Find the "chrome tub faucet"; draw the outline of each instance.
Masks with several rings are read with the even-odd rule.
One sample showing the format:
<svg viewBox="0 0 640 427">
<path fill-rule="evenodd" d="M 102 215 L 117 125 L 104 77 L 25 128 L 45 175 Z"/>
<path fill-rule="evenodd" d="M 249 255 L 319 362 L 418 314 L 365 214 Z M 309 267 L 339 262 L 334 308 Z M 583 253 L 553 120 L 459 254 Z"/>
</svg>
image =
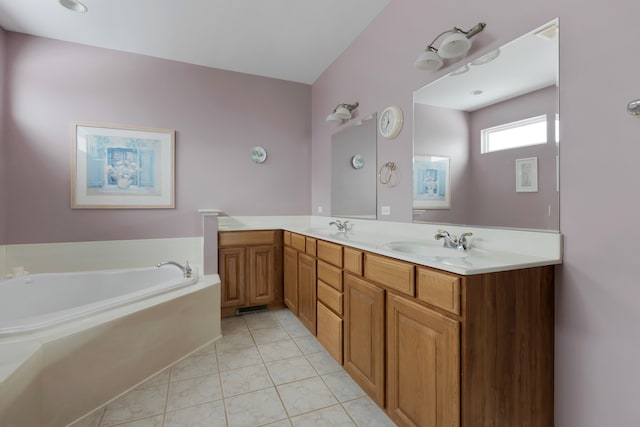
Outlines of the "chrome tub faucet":
<svg viewBox="0 0 640 427">
<path fill-rule="evenodd" d="M 184 265 L 184 266 L 174 261 L 165 261 L 157 264 L 157 268 L 167 265 L 173 265 L 179 268 L 183 271 L 184 278 L 191 278 L 192 276 L 192 269 L 187 260 L 186 265 Z"/>
</svg>

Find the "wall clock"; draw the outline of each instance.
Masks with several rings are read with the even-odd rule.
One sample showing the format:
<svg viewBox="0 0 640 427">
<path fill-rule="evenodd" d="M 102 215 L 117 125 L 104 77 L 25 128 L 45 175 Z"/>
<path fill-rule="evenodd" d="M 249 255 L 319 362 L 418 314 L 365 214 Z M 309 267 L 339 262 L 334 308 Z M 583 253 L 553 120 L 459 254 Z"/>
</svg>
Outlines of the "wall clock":
<svg viewBox="0 0 640 427">
<path fill-rule="evenodd" d="M 388 139 L 392 139 L 398 136 L 402 128 L 403 124 L 403 115 L 402 111 L 399 107 L 395 106 L 389 106 L 384 110 L 380 116 L 379 125 L 379 130 L 382 136 Z"/>
</svg>

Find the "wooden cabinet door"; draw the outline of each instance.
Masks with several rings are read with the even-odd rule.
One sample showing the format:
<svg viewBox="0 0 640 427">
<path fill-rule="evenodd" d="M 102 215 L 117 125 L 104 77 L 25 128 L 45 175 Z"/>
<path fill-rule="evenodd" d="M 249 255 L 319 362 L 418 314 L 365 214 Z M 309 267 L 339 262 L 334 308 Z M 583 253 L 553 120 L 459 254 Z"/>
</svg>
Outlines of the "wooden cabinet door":
<svg viewBox="0 0 640 427">
<path fill-rule="evenodd" d="M 387 394 L 388 412 L 393 421 L 402 426 L 457 427 L 460 422 L 460 332 L 459 323 L 405 298 L 389 294 L 387 300 Z"/>
<path fill-rule="evenodd" d="M 385 290 L 349 274 L 344 274 L 344 281 L 345 292 L 344 297 L 345 304 L 344 311 L 344 368 L 380 407 L 384 407 L 385 373 L 385 338 L 384 327 L 385 321 L 384 300 Z"/>
<path fill-rule="evenodd" d="M 315 258 L 299 252 L 298 257 L 298 316 L 301 322 L 316 336 L 316 262 Z"/>
<path fill-rule="evenodd" d="M 272 245 L 256 246 L 248 248 L 249 262 L 249 305 L 256 305 L 271 304 L 275 299 L 275 247 Z"/>
<path fill-rule="evenodd" d="M 233 248 L 219 248 L 219 274 L 221 281 L 221 307 L 233 307 L 246 305 L 247 301 L 246 294 L 246 248 L 240 247 Z"/>
<path fill-rule="evenodd" d="M 284 247 L 284 302 L 289 309 L 295 314 L 298 315 L 298 252 L 294 249 L 290 247 Z"/>
</svg>

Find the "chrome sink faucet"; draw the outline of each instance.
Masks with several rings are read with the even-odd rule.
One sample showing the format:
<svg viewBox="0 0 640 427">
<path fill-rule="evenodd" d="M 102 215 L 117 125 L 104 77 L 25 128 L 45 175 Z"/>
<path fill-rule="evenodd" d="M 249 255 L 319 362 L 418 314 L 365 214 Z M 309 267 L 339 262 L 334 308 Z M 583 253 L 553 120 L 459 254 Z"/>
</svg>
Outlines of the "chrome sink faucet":
<svg viewBox="0 0 640 427">
<path fill-rule="evenodd" d="M 443 243 L 444 247 L 461 250 L 468 250 L 470 247 L 470 242 L 468 238 L 473 235 L 471 232 L 466 232 L 462 234 L 459 238 L 452 236 L 445 230 L 440 229 L 434 237 L 437 241 L 443 239 Z"/>
<path fill-rule="evenodd" d="M 184 265 L 184 266 L 174 261 L 165 261 L 157 264 L 157 268 L 167 265 L 173 265 L 179 268 L 183 271 L 184 278 L 191 278 L 192 276 L 192 269 L 187 260 L 186 265 Z"/>
<path fill-rule="evenodd" d="M 350 232 L 353 227 L 353 225 L 348 223 L 350 222 L 347 220 L 343 222 L 339 220 L 336 220 L 329 223 L 330 226 L 334 225 L 337 227 L 338 231 L 346 234 L 349 230 Z"/>
</svg>

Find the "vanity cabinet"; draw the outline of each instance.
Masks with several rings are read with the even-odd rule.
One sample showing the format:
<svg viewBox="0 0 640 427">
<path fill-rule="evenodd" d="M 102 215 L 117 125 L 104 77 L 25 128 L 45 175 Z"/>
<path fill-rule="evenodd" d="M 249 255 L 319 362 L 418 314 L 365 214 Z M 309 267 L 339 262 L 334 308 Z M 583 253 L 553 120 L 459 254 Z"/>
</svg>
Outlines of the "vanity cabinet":
<svg viewBox="0 0 640 427">
<path fill-rule="evenodd" d="M 284 250 L 284 304 L 296 315 L 298 315 L 298 252 L 291 247 L 285 245 Z"/>
<path fill-rule="evenodd" d="M 345 307 L 344 322 L 345 326 L 344 341 L 344 368 L 375 402 L 381 407 L 385 407 L 385 290 L 349 273 L 345 273 L 344 277 L 345 293 Z"/>
<path fill-rule="evenodd" d="M 270 309 L 282 307 L 283 290 L 282 269 L 282 230 L 260 230 L 258 231 L 239 231 L 219 232 L 218 236 L 219 258 L 219 273 L 221 281 L 221 305 L 223 317 L 234 315 L 237 309 L 247 307 L 267 305 Z"/>
<path fill-rule="evenodd" d="M 387 297 L 387 384 L 388 414 L 397 424 L 405 426 L 428 426 L 447 427 L 460 425 L 460 395 L 459 391 L 460 375 L 460 323 L 414 302 L 405 297 L 389 293 Z M 470 423 L 475 426 L 480 424 Z"/>
<path fill-rule="evenodd" d="M 285 302 L 330 353 L 377 404 L 400 426 L 499 427 L 553 425 L 553 297 L 554 268 L 547 266 L 464 276 L 321 240 L 307 240 L 304 235 L 285 234 Z M 231 252 L 229 257 L 242 257 Z"/>
<path fill-rule="evenodd" d="M 316 335 L 316 261 L 314 257 L 303 253 L 298 253 L 298 316 L 303 325 L 313 334 Z"/>
</svg>

